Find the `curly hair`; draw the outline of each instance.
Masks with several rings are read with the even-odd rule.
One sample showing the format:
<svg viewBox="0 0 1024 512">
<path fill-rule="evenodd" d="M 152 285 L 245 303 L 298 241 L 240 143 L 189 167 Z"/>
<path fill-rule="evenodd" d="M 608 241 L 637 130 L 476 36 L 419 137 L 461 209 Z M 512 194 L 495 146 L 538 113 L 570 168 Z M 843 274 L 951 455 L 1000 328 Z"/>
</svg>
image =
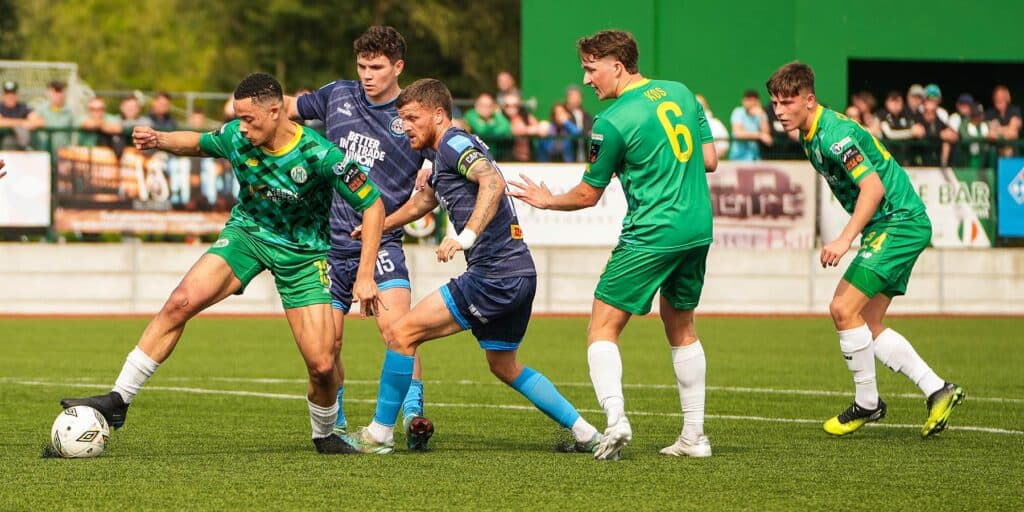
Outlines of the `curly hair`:
<svg viewBox="0 0 1024 512">
<path fill-rule="evenodd" d="M 381 55 L 386 56 L 392 64 L 399 60 L 403 60 L 406 49 L 406 42 L 404 38 L 397 30 L 390 26 L 381 26 L 377 25 L 370 28 L 354 41 L 353 48 L 357 57 L 375 57 Z"/>
<path fill-rule="evenodd" d="M 254 103 L 265 105 L 271 103 L 278 103 L 283 101 L 282 85 L 271 75 L 264 73 L 254 73 L 245 77 L 236 87 L 233 95 L 234 99 L 239 100 L 248 98 L 252 98 Z"/>
</svg>

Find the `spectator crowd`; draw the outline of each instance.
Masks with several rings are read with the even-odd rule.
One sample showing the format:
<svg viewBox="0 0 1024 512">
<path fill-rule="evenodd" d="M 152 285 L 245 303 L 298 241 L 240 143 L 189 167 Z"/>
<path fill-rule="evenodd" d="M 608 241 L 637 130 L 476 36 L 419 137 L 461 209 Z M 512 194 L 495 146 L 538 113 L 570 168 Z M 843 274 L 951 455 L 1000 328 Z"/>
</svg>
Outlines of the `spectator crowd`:
<svg viewBox="0 0 1024 512">
<path fill-rule="evenodd" d="M 943 93 L 938 84 L 913 84 L 905 91 L 889 91 L 880 106 L 874 95 L 867 91 L 854 92 L 843 112 L 883 142 L 907 165 L 972 166 L 991 165 L 995 157 L 1021 154 L 1022 109 L 1013 103 L 1009 87 L 995 86 L 988 109 L 968 92 L 958 95 L 952 113 L 942 107 Z M 112 105 L 99 96 L 89 99 L 84 114 L 76 115 L 67 103 L 65 84 L 58 81 L 48 83 L 45 101 L 29 106 L 20 99 L 18 82 L 5 81 L 0 106 L 0 149 L 54 149 L 69 145 L 110 147 L 119 153 L 127 143 L 134 126 L 152 126 L 159 130 L 179 130 L 179 125 L 171 111 L 173 97 L 167 92 L 158 92 L 147 100 L 136 93 L 120 98 Z M 590 131 L 594 116 L 583 107 L 583 92 L 574 84 L 544 113 L 531 111 L 518 85 L 512 72 L 502 70 L 496 77 L 495 90 L 480 93 L 466 112 L 455 112 L 456 123 L 483 138 L 500 161 L 579 162 L 586 158 L 586 134 Z M 801 156 L 795 133 L 785 133 L 765 99 L 755 90 L 747 90 L 729 116 L 727 124 L 715 116 L 704 97 L 698 94 L 711 128 L 719 158 L 744 161 L 766 158 L 792 158 Z M 200 108 L 189 113 L 181 129 L 206 130 L 214 125 Z M 224 120 L 233 118 L 230 99 L 224 107 Z"/>
</svg>

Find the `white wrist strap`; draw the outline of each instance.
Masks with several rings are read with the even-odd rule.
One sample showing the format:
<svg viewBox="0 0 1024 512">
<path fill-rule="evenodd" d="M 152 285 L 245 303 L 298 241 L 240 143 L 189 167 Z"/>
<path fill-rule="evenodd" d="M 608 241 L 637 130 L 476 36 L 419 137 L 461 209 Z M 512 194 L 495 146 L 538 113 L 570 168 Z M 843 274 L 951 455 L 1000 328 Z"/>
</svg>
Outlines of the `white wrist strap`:
<svg viewBox="0 0 1024 512">
<path fill-rule="evenodd" d="M 475 242 L 477 238 L 477 234 L 472 230 L 466 227 L 455 239 L 461 246 L 463 250 L 467 250 L 472 247 Z"/>
</svg>

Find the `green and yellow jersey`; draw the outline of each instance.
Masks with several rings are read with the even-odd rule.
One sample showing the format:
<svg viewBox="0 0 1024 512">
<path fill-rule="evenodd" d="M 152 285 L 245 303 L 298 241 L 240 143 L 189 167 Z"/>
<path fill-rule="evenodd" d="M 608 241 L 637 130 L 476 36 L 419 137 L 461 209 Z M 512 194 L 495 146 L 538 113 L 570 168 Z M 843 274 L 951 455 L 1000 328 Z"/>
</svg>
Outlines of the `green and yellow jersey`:
<svg viewBox="0 0 1024 512">
<path fill-rule="evenodd" d="M 584 182 L 598 188 L 607 187 L 613 174 L 618 176 L 624 190 L 628 207 L 620 236 L 620 243 L 639 250 L 658 251 L 671 251 L 710 244 L 712 240 L 712 211 L 701 144 L 714 141 L 704 111 L 689 88 L 679 82 L 644 79 L 626 87 L 614 103 L 596 117 L 590 137 L 589 163 L 583 178 Z"/>
<path fill-rule="evenodd" d="M 239 131 L 240 122 L 236 120 L 225 124 L 216 131 L 200 135 L 200 148 L 205 154 L 226 159 L 231 163 L 239 184 L 238 204 L 234 207 L 227 225 L 239 227 L 259 239 L 271 245 L 298 250 L 325 251 L 329 248 L 329 213 L 334 191 L 357 211 L 364 211 L 379 197 L 379 193 L 360 166 L 347 158 L 339 148 L 315 132 L 296 125 L 295 138 L 279 150 L 272 152 L 252 145 Z"/>
<path fill-rule="evenodd" d="M 860 191 L 858 183 L 873 173 L 877 174 L 885 188 L 885 194 L 869 225 L 881 220 L 898 221 L 925 214 L 925 206 L 913 187 L 907 174 L 879 141 L 859 124 L 844 115 L 818 105 L 810 130 L 801 134 L 801 143 L 804 151 L 816 171 L 824 177 L 836 198 L 847 212 L 853 213 Z"/>
</svg>

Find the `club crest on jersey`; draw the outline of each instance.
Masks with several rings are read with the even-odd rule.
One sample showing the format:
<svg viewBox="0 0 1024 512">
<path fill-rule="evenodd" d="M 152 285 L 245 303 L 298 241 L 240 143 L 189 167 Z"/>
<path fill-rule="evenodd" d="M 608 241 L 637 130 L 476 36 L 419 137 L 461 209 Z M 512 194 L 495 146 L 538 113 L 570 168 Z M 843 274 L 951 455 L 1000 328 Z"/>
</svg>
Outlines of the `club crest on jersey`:
<svg viewBox="0 0 1024 512">
<path fill-rule="evenodd" d="M 516 224 L 511 224 L 511 238 L 517 240 L 521 240 L 523 237 L 523 232 L 520 225 Z"/>
<path fill-rule="evenodd" d="M 351 117 L 353 115 L 351 110 L 352 106 L 349 102 L 345 102 L 343 107 L 337 107 L 337 112 L 344 114 Z"/>
<path fill-rule="evenodd" d="M 400 117 L 394 117 L 390 123 L 389 128 L 392 134 L 396 136 L 400 136 L 404 135 L 404 123 Z"/>
<path fill-rule="evenodd" d="M 298 184 L 302 184 L 307 181 L 308 177 L 306 170 L 302 166 L 298 166 L 291 169 L 290 174 L 291 179 Z"/>
<path fill-rule="evenodd" d="M 219 239 L 214 243 L 212 247 L 215 248 L 221 248 L 225 247 L 229 245 L 230 241 L 229 239 L 228 239 L 223 238 Z"/>
</svg>

